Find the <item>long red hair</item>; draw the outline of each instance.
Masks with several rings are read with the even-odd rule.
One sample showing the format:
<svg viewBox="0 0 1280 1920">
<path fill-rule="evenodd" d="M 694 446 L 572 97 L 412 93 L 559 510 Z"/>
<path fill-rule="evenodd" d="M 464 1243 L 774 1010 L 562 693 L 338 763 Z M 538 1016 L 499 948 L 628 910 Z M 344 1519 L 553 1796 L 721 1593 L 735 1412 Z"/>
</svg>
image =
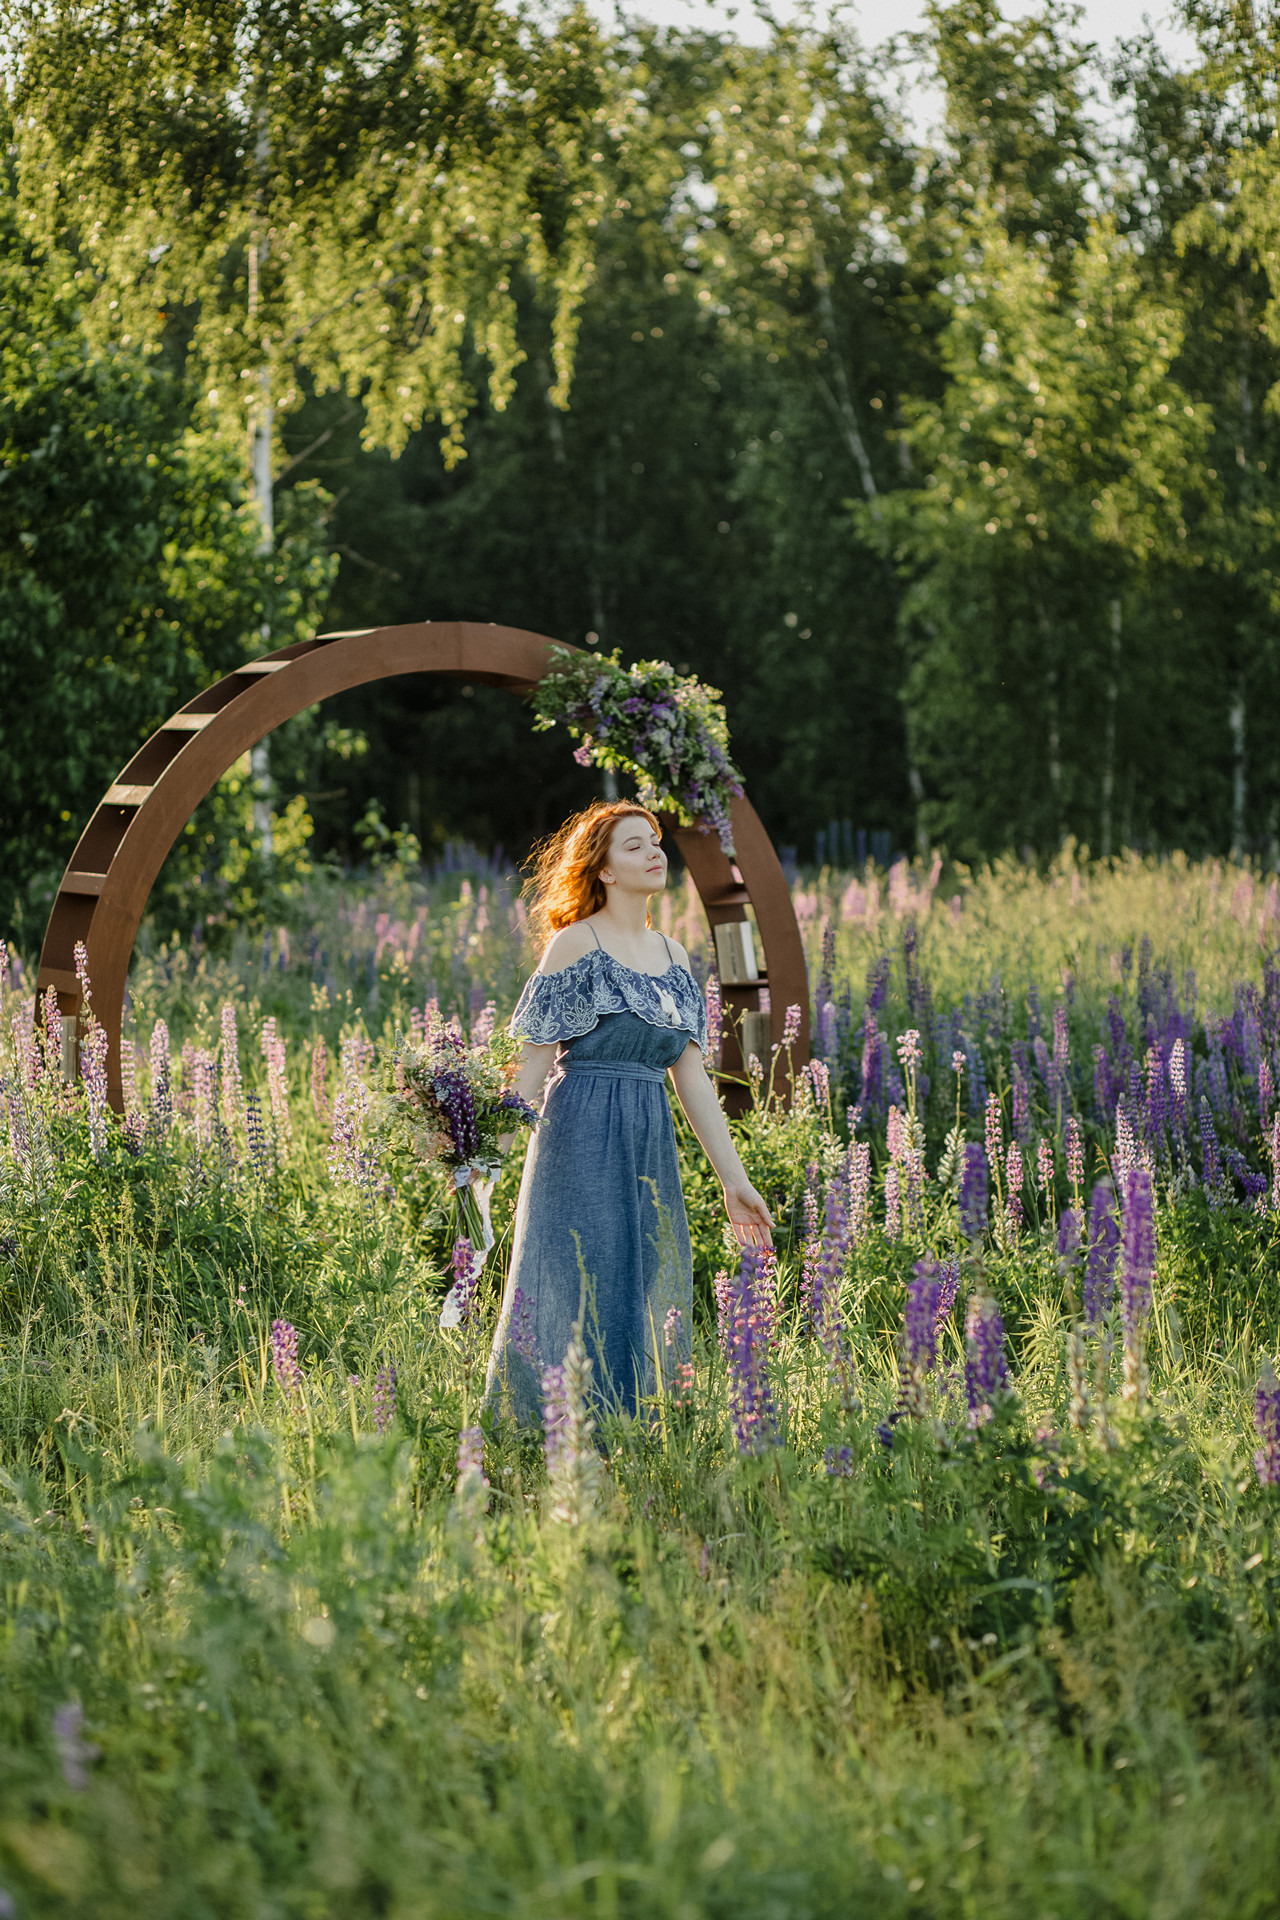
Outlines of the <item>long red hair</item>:
<svg viewBox="0 0 1280 1920">
<path fill-rule="evenodd" d="M 605 906 L 608 892 L 599 876 L 608 861 L 609 844 L 618 821 L 632 816 L 642 818 L 660 833 L 660 824 L 652 812 L 635 802 L 598 802 L 565 822 L 555 833 L 535 848 L 530 860 L 530 878 L 525 888 L 530 900 L 530 922 L 536 939 L 541 943 L 554 932 L 587 918 Z"/>
</svg>

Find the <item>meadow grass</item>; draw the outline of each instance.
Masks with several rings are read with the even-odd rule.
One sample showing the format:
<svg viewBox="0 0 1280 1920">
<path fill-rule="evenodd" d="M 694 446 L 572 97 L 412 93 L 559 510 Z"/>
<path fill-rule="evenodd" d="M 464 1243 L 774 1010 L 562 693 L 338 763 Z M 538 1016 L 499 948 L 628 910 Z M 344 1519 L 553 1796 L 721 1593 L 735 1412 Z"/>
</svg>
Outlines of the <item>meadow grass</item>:
<svg viewBox="0 0 1280 1920">
<path fill-rule="evenodd" d="M 1011 864 L 984 874 L 807 875 L 796 883 L 816 992 L 829 996 L 826 1071 L 788 1114 L 761 1104 L 738 1127 L 746 1161 L 776 1209 L 781 1257 L 766 1346 L 770 1417 L 757 1451 L 740 1452 L 741 1358 L 711 1283 L 728 1258 L 707 1171 L 680 1132 L 700 1286 L 693 1389 L 656 1398 L 634 1422 L 599 1414 L 599 1489 L 576 1525 L 558 1519 L 539 1438 L 486 1415 L 483 1487 L 458 1476 L 459 1432 L 475 1422 L 520 1167 L 506 1166 L 494 1210 L 500 1233 L 475 1321 L 440 1330 L 451 1230 L 438 1176 L 390 1162 L 371 1191 L 334 1177 L 309 1087 L 314 1039 L 325 1038 L 331 1092 L 344 1037 L 391 1034 L 430 996 L 468 1025 L 491 997 L 506 1012 L 525 960 L 512 893 L 491 873 L 319 891 L 286 935 L 152 949 L 134 966 L 139 1118 L 93 1154 L 83 1103 L 9 1049 L 0 1200 L 0 1908 L 22 1916 L 672 1916 L 1254 1916 L 1280 1911 L 1279 1493 L 1255 1473 L 1254 1391 L 1280 1322 L 1269 1133 L 1254 1060 L 1274 1052 L 1265 988 L 1276 914 L 1271 884 L 1232 867 L 1131 861 L 1082 869 L 1066 858 L 1045 877 Z M 1168 970 L 1222 1149 L 1268 1177 L 1263 1194 L 1205 1171 L 1201 1133 L 1137 1129 L 1160 1200 L 1154 1298 L 1143 1328 L 1144 1394 L 1125 1398 L 1120 1306 L 1085 1334 L 1088 1405 L 1073 1405 L 1066 1337 L 1080 1326 L 1080 1271 L 1058 1257 L 1056 1227 L 1073 1200 L 1063 1145 L 1066 1116 L 1079 1116 L 1092 1179 L 1116 1164 L 1118 1123 L 1094 1085 L 1114 995 L 1142 1076 L 1168 1037 L 1161 969 Z M 244 1076 L 270 1105 L 256 1029 L 271 1016 L 290 1037 L 290 1128 L 255 1162 L 240 1114 L 222 1129 L 196 1112 L 192 1054 L 174 1070 L 172 1123 L 148 1082 L 152 1022 L 163 1017 L 173 1046 L 214 1047 L 226 999 L 238 1006 Z M 957 1110 L 971 1142 L 989 1122 L 947 1060 L 956 1035 L 972 1050 L 1010 1133 L 1025 1061 L 1028 1175 L 1016 1232 L 993 1189 L 989 1234 L 968 1248 L 942 1161 Z M 891 1085 L 867 1092 L 867 975 L 889 974 L 874 1017 L 892 1068 L 905 1029 L 924 1035 L 916 1114 L 929 1180 L 895 1225 L 885 1206 Z M 872 1148 L 872 1206 L 841 1252 L 838 1341 L 812 1326 L 813 1215 L 846 1166 L 850 1115 Z M 907 1281 L 925 1253 L 960 1261 L 961 1290 L 916 1412 L 903 1417 L 902 1312 Z M 963 1305 L 980 1292 L 1000 1303 L 1012 1386 L 971 1425 Z M 1026 1035 L 1058 998 L 1071 1044 L 1065 1112 Z M 703 956 L 691 896 L 673 889 L 663 923 Z M 297 1332 L 301 1380 L 276 1364 L 272 1325 Z M 1033 1183 L 1038 1140 L 1055 1152 L 1052 1182 Z"/>
</svg>

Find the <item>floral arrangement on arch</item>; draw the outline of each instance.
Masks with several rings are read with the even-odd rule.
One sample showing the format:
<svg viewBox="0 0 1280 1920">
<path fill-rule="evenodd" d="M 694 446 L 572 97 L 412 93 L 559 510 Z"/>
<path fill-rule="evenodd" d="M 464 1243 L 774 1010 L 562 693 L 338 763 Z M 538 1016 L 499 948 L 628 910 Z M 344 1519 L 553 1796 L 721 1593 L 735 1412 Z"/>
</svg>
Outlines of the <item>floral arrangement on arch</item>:
<svg viewBox="0 0 1280 1920">
<path fill-rule="evenodd" d="M 640 802 L 656 812 L 673 812 L 681 824 L 716 831 L 726 852 L 731 850 L 730 802 L 744 791 L 741 776 L 730 757 L 727 724 L 720 692 L 660 660 L 641 661 L 628 668 L 621 665 L 616 650 L 609 656 L 556 646 L 550 668 L 532 695 L 536 730 L 544 731 L 561 722 L 580 743 L 573 754 L 578 763 L 625 773 L 635 781 Z"/>
</svg>

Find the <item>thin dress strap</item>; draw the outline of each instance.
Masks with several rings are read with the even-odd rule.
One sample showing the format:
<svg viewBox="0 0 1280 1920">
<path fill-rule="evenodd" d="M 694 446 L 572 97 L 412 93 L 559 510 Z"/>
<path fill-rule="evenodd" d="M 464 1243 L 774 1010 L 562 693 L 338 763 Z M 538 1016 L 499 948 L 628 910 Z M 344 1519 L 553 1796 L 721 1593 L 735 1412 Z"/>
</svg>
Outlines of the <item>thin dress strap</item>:
<svg viewBox="0 0 1280 1920">
<path fill-rule="evenodd" d="M 661 933 L 668 955 L 669 961 L 674 967 L 675 963 L 674 955 L 669 941 L 665 933 Z"/>
<path fill-rule="evenodd" d="M 589 919 L 586 923 L 594 938 L 597 948 L 603 949 L 593 924 Z"/>
</svg>

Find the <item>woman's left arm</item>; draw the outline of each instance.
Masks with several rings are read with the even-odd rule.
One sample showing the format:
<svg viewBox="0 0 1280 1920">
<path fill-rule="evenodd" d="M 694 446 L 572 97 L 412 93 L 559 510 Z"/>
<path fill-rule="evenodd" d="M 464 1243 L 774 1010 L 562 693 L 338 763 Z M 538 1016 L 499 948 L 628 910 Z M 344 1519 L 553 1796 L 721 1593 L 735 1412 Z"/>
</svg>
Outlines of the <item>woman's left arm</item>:
<svg viewBox="0 0 1280 1920">
<path fill-rule="evenodd" d="M 766 1203 L 749 1180 L 735 1146 L 715 1090 L 707 1074 L 701 1049 L 692 1040 L 671 1072 L 682 1109 L 721 1182 L 729 1218 L 740 1245 L 770 1245 L 773 1222 Z"/>
</svg>

